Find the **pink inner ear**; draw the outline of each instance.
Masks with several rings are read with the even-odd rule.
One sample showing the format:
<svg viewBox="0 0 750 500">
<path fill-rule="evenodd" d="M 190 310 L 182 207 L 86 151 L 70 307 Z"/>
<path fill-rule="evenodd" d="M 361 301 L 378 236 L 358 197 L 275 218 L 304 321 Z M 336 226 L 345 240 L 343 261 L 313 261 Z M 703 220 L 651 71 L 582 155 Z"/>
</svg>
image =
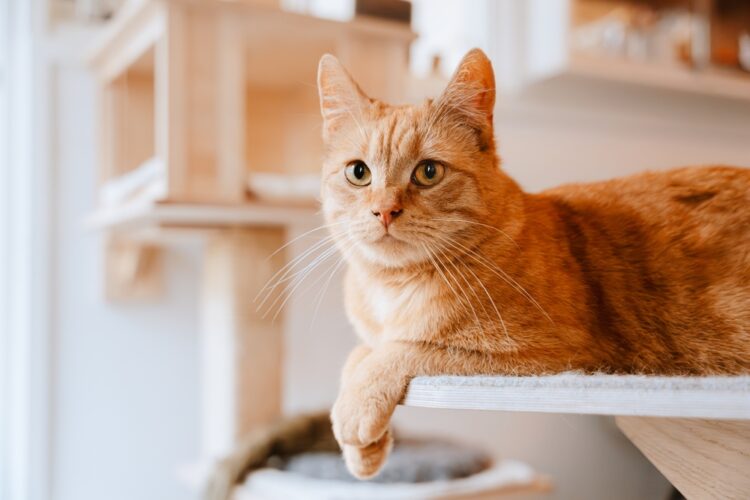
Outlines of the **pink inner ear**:
<svg viewBox="0 0 750 500">
<path fill-rule="evenodd" d="M 481 110 L 491 118 L 492 116 L 494 105 L 494 88 L 489 87 L 485 80 L 481 88 L 477 89 L 478 94 L 475 99 L 474 105 Z"/>
<path fill-rule="evenodd" d="M 445 92 L 457 107 L 465 110 L 475 116 L 480 114 L 489 121 L 492 121 L 495 98 L 495 88 L 494 73 L 490 62 L 481 50 L 475 49 L 467 54 L 461 62 Z"/>
</svg>

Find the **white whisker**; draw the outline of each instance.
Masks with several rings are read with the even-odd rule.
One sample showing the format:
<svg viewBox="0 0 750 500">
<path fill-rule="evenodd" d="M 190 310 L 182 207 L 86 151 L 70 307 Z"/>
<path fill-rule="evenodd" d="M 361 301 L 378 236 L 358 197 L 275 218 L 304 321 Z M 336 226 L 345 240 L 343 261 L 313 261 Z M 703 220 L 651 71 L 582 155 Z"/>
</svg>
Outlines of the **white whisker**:
<svg viewBox="0 0 750 500">
<path fill-rule="evenodd" d="M 263 286 L 254 299 L 255 303 L 265 291 L 267 292 L 266 297 L 272 290 L 278 286 L 279 282 L 285 278 L 295 267 L 311 254 L 322 247 L 328 244 L 334 245 L 334 235 L 329 235 L 321 240 L 287 263 L 283 266 L 267 280 L 266 284 Z M 265 298 L 258 307 L 259 309 L 266 300 Z"/>
<path fill-rule="evenodd" d="M 432 253 L 429 249 L 426 244 L 421 244 L 424 250 L 433 265 L 443 280 L 457 299 L 459 303 L 463 304 L 461 298 L 451 283 L 438 265 Z M 468 311 L 468 309 L 464 303 L 464 311 Z"/>
<path fill-rule="evenodd" d="M 318 256 L 304 268 L 292 282 L 292 288 L 290 292 L 279 294 L 273 302 L 269 306 L 267 312 L 263 315 L 264 319 L 270 311 L 276 309 L 276 312 L 272 319 L 275 320 L 278 315 L 290 298 L 298 288 L 310 274 L 314 269 L 336 253 L 337 247 L 333 245 Z M 280 299 L 281 300 L 280 306 L 276 307 Z"/>
<path fill-rule="evenodd" d="M 290 245 L 294 243 L 300 239 L 314 232 L 329 228 L 335 226 L 345 223 L 345 221 L 342 221 L 329 224 L 325 224 L 312 229 L 300 235 L 289 241 L 281 246 L 267 257 L 266 260 L 268 260 Z"/>
<path fill-rule="evenodd" d="M 328 278 L 325 283 L 323 289 L 318 294 L 314 311 L 310 324 L 311 329 L 317 317 L 320 306 L 333 278 L 345 261 L 345 256 L 342 250 L 342 254 L 332 267 L 331 271 L 329 267 Z M 353 241 L 349 248 L 358 246 L 357 245 L 356 241 Z"/>
<path fill-rule="evenodd" d="M 554 321 L 533 296 L 521 285 L 501 268 L 477 252 L 458 242 L 452 241 L 445 241 L 449 244 L 454 245 L 460 250 L 464 251 L 473 259 L 482 265 L 502 279 L 530 302 L 554 325 Z"/>
<path fill-rule="evenodd" d="M 476 273 L 472 270 L 470 266 L 463 262 L 459 260 L 457 261 L 475 278 L 477 282 L 481 287 L 489 300 L 499 320 L 504 332 L 506 339 L 510 341 L 510 337 L 508 333 L 506 325 L 498 308 L 494 300 L 483 282 Z M 439 239 L 447 243 L 451 243 L 445 238 L 438 236 Z M 475 297 L 479 300 L 477 296 L 475 293 Z"/>
<path fill-rule="evenodd" d="M 443 221 L 448 222 L 459 222 L 476 225 L 494 230 L 501 234 L 517 247 L 516 248 L 520 250 L 520 246 L 516 243 L 514 239 L 511 237 L 504 231 L 494 226 L 474 221 L 464 219 L 456 218 L 451 219 L 441 218 L 433 218 L 433 220 Z"/>
<path fill-rule="evenodd" d="M 486 311 L 483 304 L 479 301 L 475 291 L 466 278 L 463 273 L 461 273 L 457 267 L 450 258 L 446 259 L 445 254 L 438 249 L 437 250 L 448 262 L 452 266 L 456 272 L 464 281 L 467 287 L 473 294 L 485 312 L 486 316 Z M 482 326 L 475 308 L 464 288 L 459 285 L 457 278 L 455 282 L 458 287 L 462 292 L 465 298 L 471 309 L 476 321 L 478 329 L 481 330 Z M 446 267 L 446 271 L 453 275 Z"/>
<path fill-rule="evenodd" d="M 333 252 L 325 256 L 320 256 L 316 264 L 312 267 L 302 276 L 289 293 L 287 293 L 285 299 L 277 309 L 273 317 L 273 321 L 281 312 L 285 305 L 302 283 L 315 269 L 321 265 L 333 255 L 335 255 L 337 250 L 342 252 L 342 256 L 335 261 L 334 265 L 328 268 L 328 272 L 324 272 L 313 281 L 309 285 L 302 293 L 307 293 L 324 278 L 328 276 L 325 286 L 326 290 L 336 271 L 344 261 L 343 251 L 356 246 L 357 242 L 347 237 L 347 246 L 343 248 L 334 247 Z M 317 310 L 322 299 L 321 291 L 319 292 L 318 303 L 316 307 L 311 325 L 317 315 Z M 324 289 L 322 293 L 326 293 Z"/>
</svg>

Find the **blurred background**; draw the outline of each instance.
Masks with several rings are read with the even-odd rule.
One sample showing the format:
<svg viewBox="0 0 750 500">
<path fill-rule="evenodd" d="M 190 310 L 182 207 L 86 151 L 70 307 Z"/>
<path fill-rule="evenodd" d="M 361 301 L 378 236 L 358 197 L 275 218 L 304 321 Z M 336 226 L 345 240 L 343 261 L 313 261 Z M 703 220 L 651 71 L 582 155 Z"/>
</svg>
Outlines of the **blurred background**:
<svg viewBox="0 0 750 500">
<path fill-rule="evenodd" d="M 322 149 L 315 77 L 318 58 L 327 51 L 337 55 L 371 96 L 394 102 L 415 102 L 438 94 L 464 52 L 479 46 L 493 59 L 499 89 L 495 120 L 502 166 L 530 192 L 563 183 L 604 179 L 640 171 L 701 164 L 750 165 L 750 3 L 742 0 L 254 0 L 0 0 L 0 452 L 0 496 L 1 500 L 196 499 L 211 462 L 231 452 L 245 433 L 277 416 L 329 408 L 337 392 L 339 367 L 357 340 L 343 313 L 339 258 L 324 245 L 317 206 L 318 174 Z M 551 479 L 555 489 L 540 498 L 597 499 L 667 498 L 669 485 L 606 417 L 450 411 L 399 407 L 394 420 L 403 433 L 448 438 L 482 448 L 495 457 L 518 459 Z"/>
</svg>

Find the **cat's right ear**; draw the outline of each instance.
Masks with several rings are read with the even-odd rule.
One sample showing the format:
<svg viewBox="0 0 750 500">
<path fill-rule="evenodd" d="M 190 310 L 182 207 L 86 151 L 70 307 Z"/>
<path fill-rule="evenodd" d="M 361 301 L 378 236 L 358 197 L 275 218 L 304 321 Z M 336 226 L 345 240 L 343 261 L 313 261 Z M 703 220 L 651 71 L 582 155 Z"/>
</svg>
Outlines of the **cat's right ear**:
<svg viewBox="0 0 750 500">
<path fill-rule="evenodd" d="M 324 54 L 319 63 L 317 79 L 321 111 L 323 118 L 324 137 L 339 127 L 346 120 L 359 115 L 361 107 L 370 100 L 360 88 L 336 57 L 330 54 Z"/>
</svg>

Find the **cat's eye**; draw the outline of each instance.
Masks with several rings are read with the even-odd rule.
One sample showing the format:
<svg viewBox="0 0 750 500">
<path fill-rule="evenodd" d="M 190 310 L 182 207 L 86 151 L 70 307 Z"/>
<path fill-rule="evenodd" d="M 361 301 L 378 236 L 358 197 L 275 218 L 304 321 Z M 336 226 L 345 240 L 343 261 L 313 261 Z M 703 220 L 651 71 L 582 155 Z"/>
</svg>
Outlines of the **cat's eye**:
<svg viewBox="0 0 750 500">
<path fill-rule="evenodd" d="M 414 170 L 411 178 L 413 183 L 421 187 L 429 187 L 433 186 L 442 180 L 445 172 L 445 167 L 441 164 L 434 161 L 428 160 L 426 161 L 420 162 Z"/>
<path fill-rule="evenodd" d="M 369 185 L 371 181 L 371 172 L 368 166 L 363 161 L 355 161 L 346 166 L 345 172 L 346 180 L 353 185 L 361 187 Z"/>
</svg>

